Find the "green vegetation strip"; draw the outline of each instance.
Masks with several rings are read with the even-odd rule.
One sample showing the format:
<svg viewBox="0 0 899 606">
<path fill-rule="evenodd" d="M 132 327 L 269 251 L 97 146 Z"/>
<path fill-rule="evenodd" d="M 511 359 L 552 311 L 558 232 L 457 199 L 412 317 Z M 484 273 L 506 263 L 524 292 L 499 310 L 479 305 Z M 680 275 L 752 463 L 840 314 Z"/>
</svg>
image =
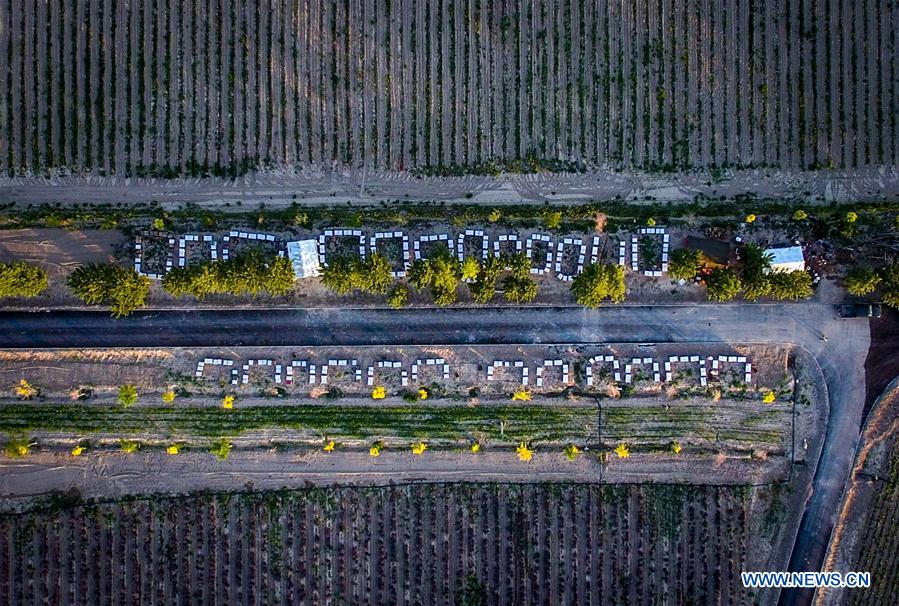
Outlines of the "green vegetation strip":
<svg viewBox="0 0 899 606">
<path fill-rule="evenodd" d="M 604 440 L 649 440 L 697 437 L 712 440 L 718 439 L 735 442 L 761 443 L 775 445 L 782 444 L 790 426 L 789 413 L 771 410 L 756 412 L 749 410 L 724 409 L 720 406 L 712 407 L 691 405 L 687 406 L 672 405 L 667 408 L 663 407 L 604 407 L 602 411 L 602 435 Z"/>
<path fill-rule="evenodd" d="M 218 408 L 136 407 L 129 408 L 78 404 L 66 405 L 17 404 L 0 406 L 0 432 L 13 435 L 39 431 L 89 433 L 154 437 L 209 437 L 236 436 L 248 431 L 267 429 L 288 429 L 345 438 L 396 437 L 439 439 L 470 439 L 473 435 L 482 434 L 493 440 L 512 442 L 523 440 L 545 441 L 584 440 L 596 429 L 596 409 L 582 407 L 515 405 L 504 406 L 400 407 L 358 407 L 334 405 L 264 406 L 226 410 Z"/>
</svg>

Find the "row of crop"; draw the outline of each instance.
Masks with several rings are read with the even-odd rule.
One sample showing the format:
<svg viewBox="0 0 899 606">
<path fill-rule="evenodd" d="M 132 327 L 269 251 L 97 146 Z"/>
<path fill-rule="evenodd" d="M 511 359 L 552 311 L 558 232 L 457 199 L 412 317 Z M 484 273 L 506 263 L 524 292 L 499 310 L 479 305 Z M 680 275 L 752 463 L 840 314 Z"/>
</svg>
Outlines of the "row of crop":
<svg viewBox="0 0 899 606">
<path fill-rule="evenodd" d="M 0 597 L 7 603 L 32 603 L 48 598 L 57 604 L 166 601 L 170 595 L 190 596 L 194 603 L 252 604 L 260 597 L 271 603 L 320 603 L 327 602 L 456 604 L 460 603 L 543 604 L 555 601 L 585 604 L 622 603 L 661 591 L 681 602 L 703 603 L 743 595 L 738 580 L 728 573 L 746 557 L 746 494 L 742 488 L 645 486 L 440 484 L 381 487 L 309 489 L 301 491 L 205 496 L 80 506 L 60 503 L 61 511 L 35 512 L 3 517 L 1 539 L 10 564 L 0 568 Z"/>
<path fill-rule="evenodd" d="M 895 138 L 899 101 L 893 93 L 899 74 L 891 39 L 899 23 L 897 8 L 847 2 L 761 4 L 721 0 L 711 3 L 650 0 L 633 5 L 543 1 L 503 7 L 479 0 L 463 5 L 426 0 L 390 3 L 331 2 L 220 4 L 110 1 L 104 4 L 4 0 L 0 5 L 0 75 L 5 83 L 0 116 L 0 165 L 9 172 L 64 167 L 127 175 L 237 175 L 262 164 L 345 164 L 444 172 L 496 162 L 513 164 L 529 156 L 554 161 L 668 170 L 699 166 L 850 167 L 893 163 L 897 156 Z M 852 23 L 852 27 L 832 27 L 835 21 Z"/>
</svg>

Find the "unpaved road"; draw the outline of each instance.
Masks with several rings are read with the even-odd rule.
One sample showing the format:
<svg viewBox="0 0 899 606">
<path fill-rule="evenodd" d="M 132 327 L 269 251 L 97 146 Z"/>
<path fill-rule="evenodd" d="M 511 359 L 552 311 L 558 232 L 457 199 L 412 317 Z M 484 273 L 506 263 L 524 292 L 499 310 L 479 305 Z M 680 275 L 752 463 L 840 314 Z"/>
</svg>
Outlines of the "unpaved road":
<svg viewBox="0 0 899 606">
<path fill-rule="evenodd" d="M 477 203 L 493 206 L 526 202 L 579 203 L 601 200 L 620 199 L 654 204 L 658 201 L 679 202 L 750 194 L 763 199 L 805 200 L 809 203 L 856 202 L 892 200 L 899 196 L 899 170 L 895 167 L 872 167 L 850 171 L 729 170 L 713 177 L 707 172 L 660 174 L 598 170 L 580 174 L 549 174 L 451 177 L 445 178 L 416 178 L 406 173 L 347 169 L 328 171 L 313 169 L 287 172 L 253 173 L 238 179 L 157 179 L 92 177 L 16 178 L 0 177 L 0 201 L 24 204 L 72 204 L 97 203 L 132 204 L 158 202 L 168 208 L 189 203 L 207 207 L 241 204 L 245 208 L 261 204 L 274 207 L 297 203 L 306 205 L 367 204 L 394 201 L 431 201 Z"/>
<path fill-rule="evenodd" d="M 825 378 L 830 408 L 827 433 L 791 562 L 792 570 L 819 570 L 855 452 L 865 399 L 864 363 L 871 339 L 867 320 L 839 320 L 832 306 L 816 304 L 734 304 L 730 305 L 620 306 L 592 310 L 576 307 L 513 309 L 346 309 L 180 312 L 144 312 L 118 321 L 101 312 L 0 313 L 0 341 L 6 348 L 137 346 L 153 347 L 172 346 L 359 345 L 395 344 L 399 345 L 497 343 L 520 344 L 545 343 L 674 342 L 791 343 L 806 349 L 818 360 Z M 28 469 L 16 461 L 16 472 L 71 475 L 69 467 L 47 462 Z"/>
</svg>

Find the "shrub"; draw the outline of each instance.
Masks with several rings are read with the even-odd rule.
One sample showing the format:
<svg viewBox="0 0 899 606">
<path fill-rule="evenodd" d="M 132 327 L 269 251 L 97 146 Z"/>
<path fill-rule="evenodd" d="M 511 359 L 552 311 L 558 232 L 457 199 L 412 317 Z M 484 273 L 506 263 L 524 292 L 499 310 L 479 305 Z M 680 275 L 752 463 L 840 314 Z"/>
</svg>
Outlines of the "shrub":
<svg viewBox="0 0 899 606">
<path fill-rule="evenodd" d="M 4 445 L 4 451 L 7 456 L 13 458 L 21 458 L 26 456 L 29 454 L 31 446 L 27 439 L 18 437 L 13 437 Z"/>
<path fill-rule="evenodd" d="M 772 391 L 766 391 L 763 396 L 762 401 L 766 404 L 773 404 L 776 399 L 776 394 Z"/>
<path fill-rule="evenodd" d="M 125 439 L 121 439 L 119 442 L 121 450 L 127 454 L 132 454 L 136 452 L 140 447 L 139 443 L 133 440 Z"/>
<path fill-rule="evenodd" d="M 232 410 L 236 400 L 234 395 L 225 395 L 222 400 L 222 408 Z"/>
<path fill-rule="evenodd" d="M 174 456 L 179 454 L 182 447 L 178 444 L 173 444 L 169 446 L 168 446 L 166 450 L 167 454 Z"/>
<path fill-rule="evenodd" d="M 110 304 L 112 316 L 119 317 L 128 315 L 145 304 L 150 288 L 150 279 L 140 275 L 134 269 L 126 268 L 113 264 L 89 264 L 75 269 L 68 279 L 68 286 L 76 296 L 89 305 Z"/>
<path fill-rule="evenodd" d="M 42 293 L 48 287 L 48 278 L 46 273 L 42 268 L 22 262 L 15 262 L 8 264 L 0 263 L 0 298 L 7 297 L 35 297 Z"/>
<path fill-rule="evenodd" d="M 614 451 L 617 456 L 622 459 L 625 459 L 629 457 L 630 451 L 627 445 L 623 443 L 619 443 L 616 447 Z"/>
<path fill-rule="evenodd" d="M 138 394 L 135 385 L 126 384 L 119 387 L 117 399 L 118 403 L 124 407 L 129 407 L 137 402 Z"/>
<path fill-rule="evenodd" d="M 845 281 L 846 286 L 849 293 L 856 296 L 865 296 L 875 291 L 882 279 L 880 275 L 872 268 L 866 267 L 857 267 L 850 270 L 847 274 Z"/>
<path fill-rule="evenodd" d="M 844 219 L 846 223 L 852 224 L 856 222 L 858 219 L 858 215 L 857 213 L 853 211 L 848 211 L 850 212 L 847 212 Z"/>
<path fill-rule="evenodd" d="M 169 389 L 162 393 L 161 399 L 164 403 L 169 404 L 173 402 L 175 398 L 176 394 L 175 394 L 174 390 Z"/>
<path fill-rule="evenodd" d="M 383 442 L 379 440 L 372 444 L 369 449 L 369 453 L 370 457 L 377 457 L 380 455 L 383 448 Z"/>
<path fill-rule="evenodd" d="M 71 451 L 71 456 L 76 457 L 77 457 L 83 454 L 86 450 L 84 446 L 80 445 L 76 445 Z"/>
<path fill-rule="evenodd" d="M 210 451 L 213 454 L 220 460 L 227 460 L 234 445 L 227 439 L 223 438 L 214 443 Z"/>
<path fill-rule="evenodd" d="M 323 445 L 323 451 L 326 452 L 332 452 L 336 449 L 336 444 L 334 440 L 326 440 L 324 444 Z"/>
<path fill-rule="evenodd" d="M 672 441 L 670 447 L 672 453 L 676 455 L 679 454 L 682 450 L 682 446 L 680 442 L 676 441 Z"/>
<path fill-rule="evenodd" d="M 500 221 L 502 217 L 502 212 L 498 209 L 492 209 L 488 215 L 487 218 L 489 222 L 494 223 Z"/>
<path fill-rule="evenodd" d="M 418 441 L 410 445 L 411 450 L 414 456 L 420 455 L 424 453 L 427 449 L 427 444 L 422 441 Z"/>
<path fill-rule="evenodd" d="M 564 449 L 564 453 L 567 459 L 574 462 L 581 451 L 576 445 L 572 444 L 568 444 Z"/>
<path fill-rule="evenodd" d="M 512 395 L 511 399 L 514 401 L 531 401 L 532 397 L 529 391 L 522 387 L 515 390 Z"/>
<path fill-rule="evenodd" d="M 479 442 L 475 441 L 471 443 L 470 447 L 470 451 L 475 454 L 481 451 L 481 446 Z"/>
<path fill-rule="evenodd" d="M 673 250 L 670 259 L 668 269 L 669 276 L 675 279 L 693 280 L 700 270 L 702 266 L 701 256 L 701 251 L 684 248 Z"/>
<path fill-rule="evenodd" d="M 755 214 L 750 213 L 746 215 L 745 219 L 744 219 L 747 224 L 751 224 L 755 222 L 757 218 Z"/>
<path fill-rule="evenodd" d="M 729 269 L 714 269 L 706 278 L 707 293 L 709 300 L 721 302 L 729 301 L 736 297 L 739 293 L 742 287 L 740 279 L 734 271 Z"/>
<path fill-rule="evenodd" d="M 588 307 L 597 308 L 605 298 L 617 303 L 623 301 L 625 297 L 624 272 L 621 266 L 607 264 L 591 264 L 586 266 L 583 272 L 572 280 L 571 291 L 578 303 Z"/>
<path fill-rule="evenodd" d="M 550 211 L 545 214 L 544 219 L 544 223 L 547 228 L 555 230 L 561 228 L 562 217 L 562 213 L 559 211 Z"/>
<path fill-rule="evenodd" d="M 376 386 L 373 390 L 371 394 L 371 398 L 375 400 L 380 400 L 386 398 L 386 389 L 382 386 Z"/>
<path fill-rule="evenodd" d="M 39 395 L 39 390 L 31 385 L 26 379 L 21 379 L 19 383 L 16 385 L 15 392 L 17 396 L 24 400 L 29 400 Z"/>
<path fill-rule="evenodd" d="M 804 210 L 800 209 L 795 211 L 792 217 L 794 221 L 804 221 L 808 218 L 808 214 Z"/>
</svg>

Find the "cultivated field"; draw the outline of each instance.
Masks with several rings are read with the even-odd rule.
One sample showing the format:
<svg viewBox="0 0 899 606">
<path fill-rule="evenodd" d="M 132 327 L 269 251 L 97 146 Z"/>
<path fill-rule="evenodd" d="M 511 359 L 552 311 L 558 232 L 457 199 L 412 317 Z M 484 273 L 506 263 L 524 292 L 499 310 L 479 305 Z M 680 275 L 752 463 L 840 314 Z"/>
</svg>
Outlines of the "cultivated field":
<svg viewBox="0 0 899 606">
<path fill-rule="evenodd" d="M 754 490 L 742 487 L 552 485 L 421 484 L 390 487 L 309 489 L 300 491 L 145 500 L 71 508 L 55 512 L 0 517 L 0 552 L 7 556 L 0 570 L 0 598 L 4 603 L 101 604 L 130 603 L 177 604 L 458 604 L 454 594 L 467 582 L 491 604 L 634 604 L 649 595 L 666 595 L 675 604 L 740 604 L 752 599 L 740 585 L 739 571 L 764 564 L 753 545 Z"/>
<path fill-rule="evenodd" d="M 852 592 L 847 602 L 851 604 L 877 604 L 894 603 L 899 597 L 899 563 L 896 559 L 897 547 L 899 547 L 899 510 L 896 505 L 899 494 L 899 447 L 894 443 L 889 461 L 889 469 L 881 480 L 883 484 L 869 503 L 867 515 L 862 514 L 862 519 L 849 522 L 862 525 L 859 550 L 853 563 L 857 570 L 870 571 L 872 578 L 872 588 L 868 590 Z"/>
<path fill-rule="evenodd" d="M 673 169 L 693 167 L 760 166 L 791 168 L 896 165 L 897 159 L 899 5 L 894 2 L 836 0 L 769 2 L 742 0 L 595 0 L 469 1 L 275 0 L 188 2 L 169 0 L 70 2 L 1 0 L 0 11 L 0 168 L 13 175 L 59 167 L 108 175 L 237 175 L 254 166 L 350 165 L 384 169 L 432 168 L 430 174 L 453 173 L 452 165 L 476 166 L 493 160 L 517 170 L 559 166 L 557 160 L 621 168 Z"/>
</svg>

